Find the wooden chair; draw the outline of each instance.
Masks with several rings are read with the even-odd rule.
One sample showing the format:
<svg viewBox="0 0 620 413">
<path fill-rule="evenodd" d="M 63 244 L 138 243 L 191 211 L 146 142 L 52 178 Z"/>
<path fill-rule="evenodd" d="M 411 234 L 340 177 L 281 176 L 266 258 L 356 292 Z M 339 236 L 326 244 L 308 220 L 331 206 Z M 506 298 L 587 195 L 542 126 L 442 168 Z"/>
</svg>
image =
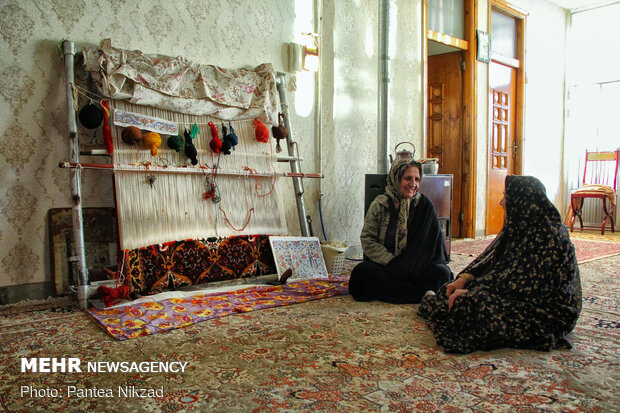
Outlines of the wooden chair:
<svg viewBox="0 0 620 413">
<path fill-rule="evenodd" d="M 594 199 L 600 199 L 602 202 L 603 217 L 600 229 L 603 236 L 607 220 L 609 220 L 611 225 L 611 230 L 613 233 L 615 229 L 614 216 L 613 218 L 616 202 L 616 190 L 620 148 L 614 151 L 600 152 L 590 152 L 586 150 L 586 156 L 582 186 L 571 194 L 571 206 L 573 213 L 570 223 L 570 231 L 573 232 L 574 221 L 578 217 L 581 230 L 585 228 L 599 228 L 596 226 L 584 226 L 582 218 L 583 206 L 584 200 L 589 198 Z"/>
</svg>

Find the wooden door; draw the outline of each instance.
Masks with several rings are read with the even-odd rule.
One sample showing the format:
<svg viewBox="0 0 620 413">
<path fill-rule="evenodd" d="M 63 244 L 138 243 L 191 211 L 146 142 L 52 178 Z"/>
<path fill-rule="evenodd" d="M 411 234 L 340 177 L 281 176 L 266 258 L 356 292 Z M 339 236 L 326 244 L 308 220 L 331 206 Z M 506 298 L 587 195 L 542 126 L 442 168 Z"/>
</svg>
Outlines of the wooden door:
<svg viewBox="0 0 620 413">
<path fill-rule="evenodd" d="M 461 237 L 462 212 L 462 160 L 463 156 L 462 123 L 463 110 L 462 99 L 462 73 L 461 69 L 462 51 L 428 56 L 428 125 L 427 158 L 439 158 L 439 174 L 453 174 L 453 197 L 452 226 L 451 233 L 453 237 Z"/>
<path fill-rule="evenodd" d="M 514 173 L 514 164 L 513 159 L 515 152 L 514 140 L 515 124 L 515 103 L 516 69 L 496 62 L 492 61 L 489 68 L 489 117 L 490 121 L 489 134 L 488 155 L 489 159 L 486 228 L 487 235 L 496 234 L 502 229 L 504 220 L 504 212 L 499 203 L 503 195 L 506 175 Z"/>
</svg>

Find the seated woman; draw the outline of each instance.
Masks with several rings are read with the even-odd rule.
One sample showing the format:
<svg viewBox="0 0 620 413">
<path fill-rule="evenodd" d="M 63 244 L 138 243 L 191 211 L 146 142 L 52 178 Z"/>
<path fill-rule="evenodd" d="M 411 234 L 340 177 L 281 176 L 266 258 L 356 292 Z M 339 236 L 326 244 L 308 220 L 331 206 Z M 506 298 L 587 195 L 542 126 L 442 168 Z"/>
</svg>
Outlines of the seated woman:
<svg viewBox="0 0 620 413">
<path fill-rule="evenodd" d="M 386 193 L 377 196 L 368 209 L 360 238 L 364 255 L 364 261 L 357 265 L 352 271 L 349 283 L 349 293 L 358 301 L 378 300 L 393 303 L 419 303 L 425 292 L 438 289 L 443 284 L 453 279 L 453 275 L 447 265 L 448 259 L 443 234 L 434 208 L 430 200 L 418 191 L 422 177 L 422 168 L 419 162 L 409 159 L 394 161 L 387 179 Z"/>
<path fill-rule="evenodd" d="M 504 197 L 500 203 L 505 209 L 504 227 L 489 247 L 460 273 L 455 281 L 441 288 L 437 295 L 424 297 L 418 313 L 425 318 L 439 345 L 448 353 L 463 353 L 507 347 L 548 350 L 571 346 L 564 337 L 574 328 L 581 310 L 581 285 L 574 247 L 558 211 L 547 197 L 544 185 L 534 177 L 506 176 Z"/>
</svg>

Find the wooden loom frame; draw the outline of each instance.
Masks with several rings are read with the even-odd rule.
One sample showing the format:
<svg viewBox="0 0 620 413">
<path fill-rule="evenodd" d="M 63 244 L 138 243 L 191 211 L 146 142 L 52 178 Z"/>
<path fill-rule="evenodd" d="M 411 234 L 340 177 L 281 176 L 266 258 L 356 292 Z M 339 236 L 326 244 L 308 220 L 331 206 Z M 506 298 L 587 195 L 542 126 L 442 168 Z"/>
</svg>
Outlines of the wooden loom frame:
<svg viewBox="0 0 620 413">
<path fill-rule="evenodd" d="M 84 309 L 88 308 L 89 285 L 90 285 L 85 253 L 82 208 L 81 169 L 92 169 L 115 170 L 115 165 L 109 164 L 80 164 L 79 136 L 74 103 L 73 89 L 75 81 L 75 62 L 76 48 L 73 42 L 65 40 L 62 44 L 66 78 L 67 117 L 70 145 L 70 162 L 60 162 L 59 167 L 66 168 L 71 168 L 72 208 L 73 233 L 76 256 L 70 258 L 76 262 L 78 274 L 77 297 L 79 308 Z M 286 93 L 285 73 L 277 72 L 276 77 L 276 85 L 279 94 L 281 111 L 284 115 L 284 124 L 289 132 L 286 139 L 288 152 L 288 156 L 278 157 L 278 161 L 290 162 L 291 173 L 282 173 L 278 175 L 292 177 L 294 189 L 301 234 L 306 237 L 310 235 L 303 196 L 304 190 L 302 178 L 323 178 L 323 174 L 305 174 L 301 172 L 299 163 L 301 159 L 296 151 L 297 142 L 293 140 Z M 176 168 L 174 172 L 185 173 L 197 172 L 192 169 Z M 218 171 L 218 174 L 244 175 L 237 171 Z M 149 171 L 156 172 L 152 166 Z M 126 166 L 131 170 L 136 167 Z M 139 170 L 146 170 L 142 166 Z M 108 155 L 107 151 L 101 154 Z M 198 173 L 202 172 L 199 168 Z"/>
</svg>

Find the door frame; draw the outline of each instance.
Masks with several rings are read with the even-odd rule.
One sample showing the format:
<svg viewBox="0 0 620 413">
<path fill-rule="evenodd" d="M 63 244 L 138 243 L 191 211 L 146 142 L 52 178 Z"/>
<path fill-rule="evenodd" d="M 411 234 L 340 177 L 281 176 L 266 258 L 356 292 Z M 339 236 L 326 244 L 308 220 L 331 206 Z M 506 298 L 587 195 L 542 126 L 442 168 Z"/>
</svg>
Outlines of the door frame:
<svg viewBox="0 0 620 413">
<path fill-rule="evenodd" d="M 427 125 L 428 109 L 428 39 L 460 49 L 464 52 L 465 69 L 461 72 L 463 77 L 462 98 L 463 111 L 462 116 L 462 139 L 463 151 L 461 185 L 461 210 L 462 214 L 461 227 L 461 233 L 463 237 L 474 238 L 476 218 L 475 218 L 477 183 L 476 177 L 477 163 L 477 146 L 476 142 L 477 130 L 475 115 L 477 111 L 477 101 L 476 97 L 477 83 L 477 73 L 476 56 L 477 52 L 476 35 L 478 8 L 478 0 L 464 0 L 464 27 L 465 39 L 460 39 L 428 30 L 427 19 L 427 0 L 422 1 L 423 17 L 422 55 L 423 59 L 423 95 L 422 106 L 423 132 L 423 154 L 427 150 L 426 146 L 428 137 Z M 454 220 L 460 217 L 453 217 Z"/>
<path fill-rule="evenodd" d="M 492 52 L 491 55 L 491 60 L 512 67 L 516 69 L 515 102 L 515 127 L 513 143 L 516 147 L 513 158 L 513 171 L 515 175 L 522 175 L 523 171 L 523 144 L 525 120 L 524 121 L 525 98 L 526 63 L 525 58 L 525 39 L 528 13 L 524 10 L 519 8 L 504 0 L 493 0 L 489 3 L 488 16 L 489 20 L 488 27 L 491 28 L 491 10 L 493 9 L 514 18 L 516 22 L 516 59 L 511 58 Z M 487 92 L 491 89 L 487 85 Z M 489 128 L 489 135 L 492 131 Z"/>
<path fill-rule="evenodd" d="M 491 0 L 489 4 L 488 13 L 489 20 L 488 24 L 492 45 L 493 41 L 491 12 L 494 11 L 515 19 L 515 40 L 516 44 L 515 57 L 502 55 L 491 50 L 491 60 L 489 64 L 489 74 L 491 69 L 490 65 L 495 64 L 514 70 L 515 75 L 514 104 L 513 108 L 514 116 L 512 143 L 512 148 L 508 148 L 510 153 L 508 174 L 522 175 L 523 169 L 523 145 L 524 123 L 525 47 L 526 12 L 517 8 L 504 0 Z M 496 213 L 499 206 L 489 203 L 491 199 L 499 198 L 495 192 L 491 193 L 492 142 L 493 132 L 493 98 L 491 94 L 491 80 L 489 75 L 487 86 L 487 95 L 490 99 L 487 103 L 488 109 L 487 160 L 486 182 L 487 182 L 486 198 L 485 234 L 491 235 L 489 227 L 491 212 Z M 493 234 L 497 233 L 493 230 Z"/>
<path fill-rule="evenodd" d="M 476 31 L 478 27 L 478 15 L 479 9 L 477 0 L 464 0 L 465 22 L 465 41 L 427 30 L 427 0 L 422 2 L 423 27 L 422 44 L 423 70 L 423 97 L 422 101 L 423 137 L 423 153 L 426 153 L 428 104 L 428 39 L 434 40 L 464 50 L 465 66 L 463 73 L 463 126 L 462 199 L 461 210 L 463 214 L 461 225 L 462 237 L 474 238 L 476 233 L 477 185 L 478 161 L 477 156 L 477 137 L 478 131 L 476 117 L 478 110 L 478 82 L 477 73 L 478 69 Z M 523 171 L 523 151 L 526 67 L 525 56 L 525 40 L 528 12 L 515 6 L 506 0 L 490 0 L 487 4 L 487 28 L 491 28 L 491 9 L 494 8 L 517 19 L 517 59 L 519 63 L 516 76 L 515 132 L 514 143 L 517 147 L 513 162 L 515 174 L 521 175 Z M 491 58 L 499 62 L 503 61 L 502 56 L 493 53 Z M 487 96 L 489 91 L 489 83 L 486 87 Z M 488 146 L 488 135 L 485 140 Z M 485 159 L 485 170 L 488 159 Z"/>
</svg>

